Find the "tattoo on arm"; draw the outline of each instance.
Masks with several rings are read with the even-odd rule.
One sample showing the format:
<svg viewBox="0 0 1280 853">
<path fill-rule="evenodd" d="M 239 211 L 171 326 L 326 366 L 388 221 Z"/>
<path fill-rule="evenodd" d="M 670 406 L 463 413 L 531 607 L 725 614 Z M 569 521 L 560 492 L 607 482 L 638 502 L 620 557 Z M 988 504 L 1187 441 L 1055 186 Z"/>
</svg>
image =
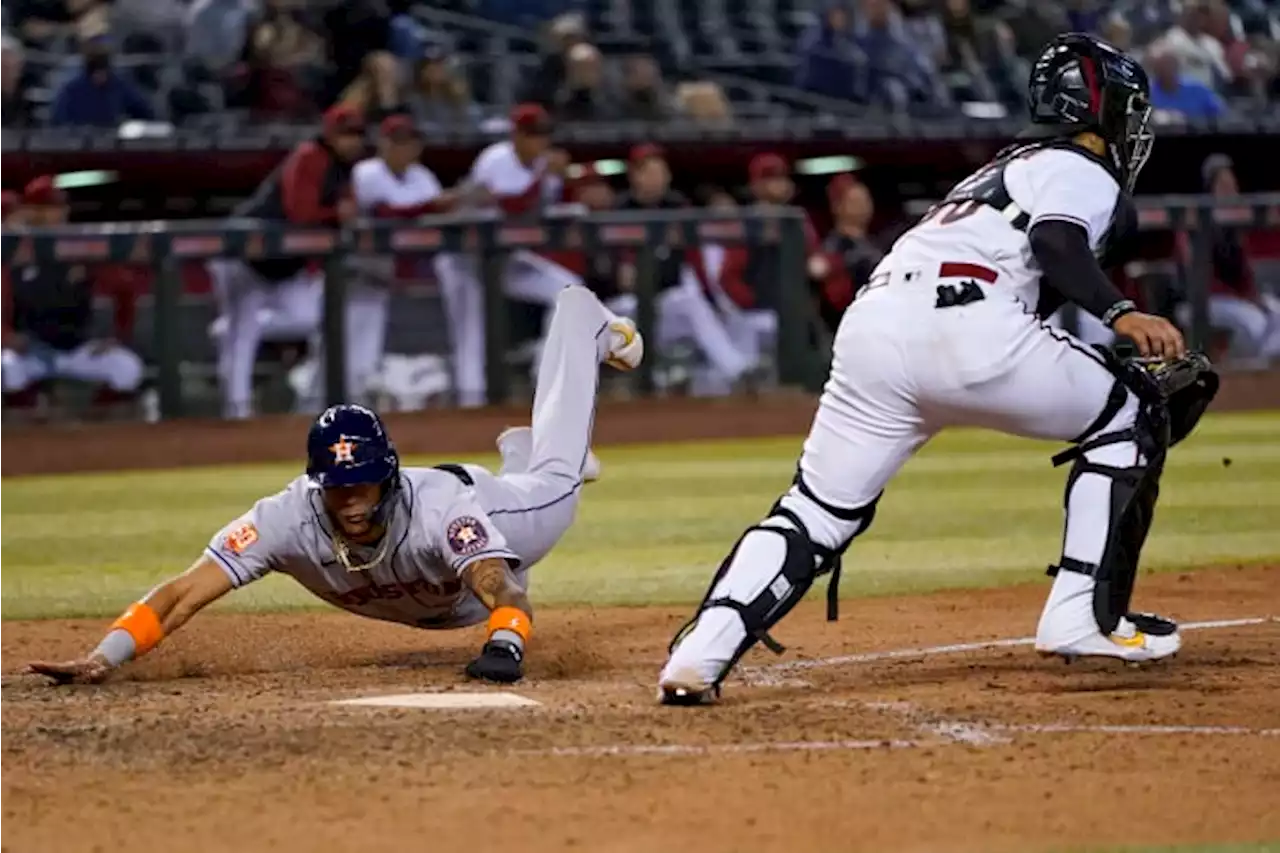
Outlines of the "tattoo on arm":
<svg viewBox="0 0 1280 853">
<path fill-rule="evenodd" d="M 526 613 L 531 613 L 531 608 L 525 591 L 516 583 L 504 561 L 497 559 L 486 559 L 468 567 L 464 573 L 464 580 L 478 598 L 491 610 L 505 606 L 515 607 Z"/>
</svg>

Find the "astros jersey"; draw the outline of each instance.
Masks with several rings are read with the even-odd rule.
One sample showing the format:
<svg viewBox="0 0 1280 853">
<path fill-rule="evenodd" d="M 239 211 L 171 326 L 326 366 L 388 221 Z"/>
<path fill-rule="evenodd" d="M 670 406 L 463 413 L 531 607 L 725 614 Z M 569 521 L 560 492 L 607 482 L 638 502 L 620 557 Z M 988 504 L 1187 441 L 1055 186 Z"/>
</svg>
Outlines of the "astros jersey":
<svg viewBox="0 0 1280 853">
<path fill-rule="evenodd" d="M 206 550 L 238 588 L 273 572 L 288 574 L 317 596 L 341 608 L 366 617 L 430 628 L 460 627 L 484 620 L 489 612 L 463 585 L 460 572 L 473 562 L 488 558 L 505 558 L 514 569 L 524 569 L 542 555 L 532 546 L 523 547 L 525 554 L 517 554 L 487 514 L 485 505 L 495 501 L 483 493 L 496 487 L 497 478 L 477 466 L 465 466 L 476 485 L 468 485 L 453 473 L 439 469 L 405 468 L 389 514 L 384 547 L 351 545 L 350 562 L 357 566 L 373 563 L 367 570 L 349 571 L 336 557 L 331 538 L 331 522 L 322 505 L 322 494 L 305 476 L 297 478 L 282 491 L 258 501 L 250 511 L 215 534 Z M 527 583 L 525 572 L 516 571 L 521 584 Z"/>
<path fill-rule="evenodd" d="M 998 280 L 983 292 L 990 298 L 1011 297 L 1034 309 L 1038 302 L 1041 271 L 1031 250 L 1027 232 L 1040 220 L 1065 220 L 1085 228 L 1091 247 L 1097 252 L 1111 227 L 1120 196 L 1119 185 L 1106 168 L 1082 151 L 1059 147 L 1030 146 L 1007 157 L 999 157 L 957 185 L 947 199 L 897 241 L 875 272 L 928 267 L 949 262 L 984 264 L 998 274 Z M 997 198 L 1004 205 L 988 203 Z"/>
</svg>

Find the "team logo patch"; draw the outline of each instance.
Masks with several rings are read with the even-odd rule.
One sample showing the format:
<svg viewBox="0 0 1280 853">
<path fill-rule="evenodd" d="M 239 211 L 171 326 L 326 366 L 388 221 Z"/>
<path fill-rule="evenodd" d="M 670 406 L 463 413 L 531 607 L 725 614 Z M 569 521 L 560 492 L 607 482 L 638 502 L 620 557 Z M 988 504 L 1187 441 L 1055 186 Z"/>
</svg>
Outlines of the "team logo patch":
<svg viewBox="0 0 1280 853">
<path fill-rule="evenodd" d="M 482 524 L 476 519 L 464 516 L 453 520 L 447 528 L 447 539 L 452 550 L 459 555 L 469 555 L 477 553 L 484 549 L 488 542 L 488 536 Z"/>
<path fill-rule="evenodd" d="M 355 459 L 354 455 L 357 445 L 353 442 L 344 437 L 329 447 L 334 454 L 334 463 L 353 463 Z"/>
<path fill-rule="evenodd" d="M 237 554 L 241 554 L 258 541 L 259 535 L 255 525 L 250 522 L 243 522 L 226 535 L 225 544 L 227 549 Z"/>
</svg>

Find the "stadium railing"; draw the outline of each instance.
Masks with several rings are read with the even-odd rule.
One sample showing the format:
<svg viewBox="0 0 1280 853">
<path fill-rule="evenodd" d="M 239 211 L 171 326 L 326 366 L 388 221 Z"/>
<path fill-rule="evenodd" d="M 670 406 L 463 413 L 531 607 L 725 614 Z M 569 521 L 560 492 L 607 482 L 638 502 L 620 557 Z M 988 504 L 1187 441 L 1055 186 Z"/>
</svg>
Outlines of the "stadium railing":
<svg viewBox="0 0 1280 853">
<path fill-rule="evenodd" d="M 254 220 L 155 222 L 79 225 L 53 229 L 9 229 L 0 242 L 3 264 L 122 262 L 154 264 L 156 272 L 154 343 L 162 417 L 181 416 L 183 407 L 174 318 L 181 289 L 178 263 L 224 257 L 251 259 L 299 257 L 325 260 L 324 328 L 326 347 L 326 396 L 330 402 L 345 400 L 344 340 L 343 306 L 350 272 L 345 260 L 354 255 L 425 255 L 443 251 L 477 255 L 486 294 L 486 367 L 490 401 L 506 401 L 510 385 L 504 358 L 508 342 L 501 277 L 507 257 L 515 250 L 616 250 L 636 252 L 638 321 L 642 329 L 654 328 L 655 258 L 659 249 L 683 249 L 709 242 L 731 245 L 777 246 L 779 282 L 805 282 L 804 215 L 797 209 L 730 213 L 702 210 L 600 213 L 588 215 L 547 216 L 530 222 L 511 222 L 489 212 L 427 217 L 411 222 L 364 221 L 342 229 L 307 228 Z M 1245 228 L 1280 228 L 1280 194 L 1253 194 L 1226 200 L 1200 194 L 1138 198 L 1140 229 L 1185 231 L 1191 236 L 1192 258 L 1186 277 L 1186 294 L 1192 308 L 1191 345 L 1204 348 L 1210 334 L 1207 304 L 1213 263 L 1207 235 L 1212 224 Z M 777 376 L 782 385 L 816 387 L 825 371 L 826 354 L 816 350 L 809 332 L 814 315 L 807 287 L 780 287 Z M 648 393 L 654 388 L 651 360 L 640 372 L 641 391 Z"/>
<path fill-rule="evenodd" d="M 587 215 L 545 216 L 539 220 L 514 223 L 489 212 L 426 217 L 412 222 L 365 221 L 342 229 L 308 228 L 255 220 L 192 221 L 91 224 L 49 229 L 9 229 L 0 242 L 4 264 L 123 262 L 155 266 L 153 349 L 157 365 L 157 388 L 162 418 L 181 416 L 183 405 L 174 318 L 181 290 L 179 263 L 228 257 L 255 260 L 291 257 L 322 259 L 325 265 L 324 315 L 326 399 L 331 403 L 346 400 L 344 353 L 346 333 L 343 310 L 350 270 L 346 260 L 353 256 L 406 256 L 450 252 L 476 255 L 485 292 L 487 384 L 490 402 L 506 402 L 511 382 L 505 364 L 508 336 L 501 276 L 509 253 L 523 249 L 633 251 L 636 265 L 637 322 L 643 330 L 654 328 L 655 254 L 660 248 L 683 249 L 709 242 L 777 246 L 779 280 L 804 281 L 804 217 L 798 208 L 769 213 L 726 214 L 694 209 L 686 211 L 612 212 Z M 782 288 L 777 359 L 779 381 L 785 385 L 803 385 L 820 371 L 820 358 L 807 341 L 809 305 L 805 288 Z M 642 393 L 652 393 L 654 384 L 652 359 L 642 364 L 638 379 Z"/>
</svg>

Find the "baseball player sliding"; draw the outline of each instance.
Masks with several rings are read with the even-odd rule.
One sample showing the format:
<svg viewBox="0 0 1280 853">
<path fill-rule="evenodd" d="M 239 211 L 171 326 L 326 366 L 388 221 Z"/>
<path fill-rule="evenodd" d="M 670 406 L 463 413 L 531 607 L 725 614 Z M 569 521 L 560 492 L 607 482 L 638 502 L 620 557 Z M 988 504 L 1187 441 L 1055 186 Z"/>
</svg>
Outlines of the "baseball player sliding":
<svg viewBox="0 0 1280 853">
<path fill-rule="evenodd" d="M 355 404 L 334 406 L 319 415 L 308 435 L 307 472 L 219 531 L 189 570 L 161 584 L 123 612 L 97 647 L 84 658 L 60 663 L 33 663 L 29 669 L 59 682 L 99 682 L 124 663 L 144 655 L 208 604 L 274 571 L 290 575 L 318 597 L 358 615 L 430 629 L 458 628 L 488 621 L 489 634 L 480 656 L 465 668 L 469 677 L 507 683 L 521 679 L 533 613 L 527 593 L 530 568 L 548 553 L 572 523 L 584 480 L 599 472 L 589 448 L 600 362 L 628 371 L 640 364 L 644 342 L 631 321 L 614 316 L 586 288 L 573 286 L 559 293 L 542 355 L 530 426 L 507 430 L 497 439 L 504 466 L 497 476 L 476 465 L 443 465 L 433 468 L 400 468 L 399 457 L 378 415 Z"/>
<path fill-rule="evenodd" d="M 1176 623 L 1129 609 L 1140 551 L 1148 533 L 1167 449 L 1190 432 L 1217 389 L 1217 377 L 1202 355 L 1187 356 L 1180 332 L 1162 318 L 1141 313 L 1112 286 L 1095 257 L 1113 261 L 1136 217 L 1128 195 L 1151 150 L 1149 83 L 1140 64 L 1090 35 L 1065 34 L 1049 44 L 1033 66 L 1028 90 L 1032 125 L 1020 140 L 963 182 L 891 248 L 840 322 L 831 370 L 792 485 L 760 523 L 747 529 L 720 567 L 693 620 L 677 635 L 660 676 L 659 698 L 668 705 L 713 702 L 727 673 L 757 640 L 780 651 L 768 634 L 824 572 L 835 572 L 849 543 L 869 526 L 886 483 L 931 436 L 950 426 L 982 426 L 1021 436 L 1073 443 L 1054 463 L 1073 461 L 1065 492 L 1066 522 L 1061 556 L 1049 573 L 1056 576 L 1034 640 L 1039 652 L 1066 657 L 1099 656 L 1138 662 L 1169 657 L 1181 647 Z M 1134 342 L 1144 359 L 1123 363 L 1042 322 L 1067 298 Z"/>
</svg>

